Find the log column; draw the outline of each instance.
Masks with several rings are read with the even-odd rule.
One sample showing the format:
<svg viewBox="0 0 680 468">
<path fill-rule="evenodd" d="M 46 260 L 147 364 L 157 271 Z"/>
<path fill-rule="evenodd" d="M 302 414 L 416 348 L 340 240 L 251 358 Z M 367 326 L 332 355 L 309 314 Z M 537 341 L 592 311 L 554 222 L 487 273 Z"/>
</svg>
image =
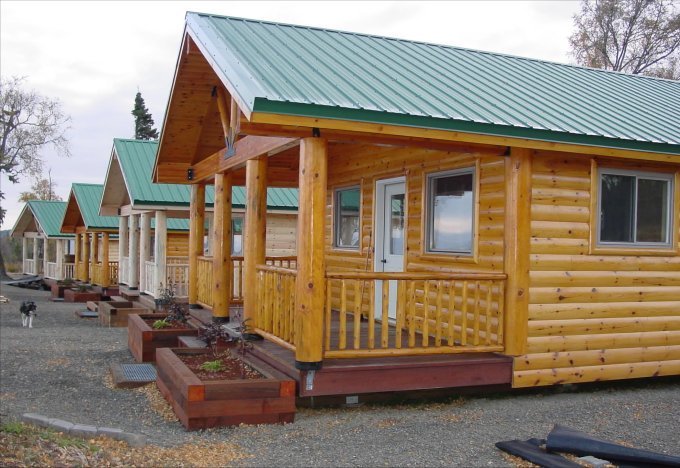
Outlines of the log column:
<svg viewBox="0 0 680 468">
<path fill-rule="evenodd" d="M 138 227 L 139 223 L 139 215 L 130 215 L 129 224 L 129 251 L 128 255 L 130 263 L 128 284 L 131 289 L 139 289 L 139 274 L 140 270 L 139 259 L 139 231 Z"/>
<path fill-rule="evenodd" d="M 231 259 L 231 223 L 232 201 L 232 173 L 216 173 L 215 178 L 215 192 L 213 234 L 213 320 L 217 322 L 225 322 L 229 320 L 229 309 L 231 301 L 232 291 L 231 283 L 233 271 Z"/>
<path fill-rule="evenodd" d="M 246 193 L 245 226 L 243 234 L 243 296 L 244 300 L 243 319 L 250 319 L 250 326 L 258 327 L 257 318 L 257 265 L 265 263 L 266 247 L 266 219 L 267 197 L 267 157 L 248 160 L 246 164 Z"/>
<path fill-rule="evenodd" d="M 90 233 L 84 233 L 83 236 L 83 281 L 88 282 L 90 281 L 90 260 L 91 252 L 90 245 L 91 247 L 90 240 Z"/>
<path fill-rule="evenodd" d="M 528 330 L 529 280 L 530 257 L 531 213 L 531 182 L 532 150 L 520 148 L 511 148 L 510 157 L 506 159 L 505 253 L 505 272 L 508 277 L 506 285 L 505 322 L 504 326 L 505 334 L 505 354 L 516 356 L 526 354 Z"/>
<path fill-rule="evenodd" d="M 169 288 L 167 276 L 166 251 L 167 239 L 167 215 L 165 211 L 160 210 L 155 212 L 155 276 L 152 288 L 155 298 L 159 298 L 163 288 Z"/>
<path fill-rule="evenodd" d="M 74 255 L 74 279 L 80 279 L 81 275 L 82 268 L 81 264 L 82 250 L 82 239 L 81 234 L 75 234 L 75 238 L 74 247 L 75 250 Z"/>
<path fill-rule="evenodd" d="M 22 241 L 22 264 L 21 268 L 23 273 L 26 274 L 28 273 L 25 268 L 28 252 L 28 238 L 23 236 Z"/>
<path fill-rule="evenodd" d="M 141 214 L 140 220 L 139 261 L 140 266 L 139 271 L 139 276 L 140 290 L 143 290 L 147 285 L 151 284 L 151 291 L 155 286 L 154 278 L 146 278 L 146 263 L 151 257 L 151 212 L 146 212 Z"/>
<path fill-rule="evenodd" d="M 201 184 L 195 184 L 191 185 L 190 214 L 189 253 L 189 270 L 188 299 L 190 308 L 199 308 L 198 303 L 198 258 L 203 255 L 203 251 L 205 222 L 205 185 Z"/>
<path fill-rule="evenodd" d="M 102 235 L 102 272 L 101 276 L 102 280 L 102 286 L 106 287 L 110 286 L 111 281 L 109 263 L 109 233 L 105 231 Z"/>
<path fill-rule="evenodd" d="M 64 246 L 67 241 L 59 238 L 56 242 L 56 254 L 57 276 L 55 279 L 59 280 L 63 280 L 64 278 L 63 266 L 64 262 Z"/>
<path fill-rule="evenodd" d="M 46 275 L 48 271 L 49 252 L 48 253 L 49 241 L 46 237 L 44 238 L 43 239 L 43 256 L 42 260 L 43 266 L 43 275 Z"/>
<path fill-rule="evenodd" d="M 99 261 L 99 233 L 96 232 L 92 234 L 91 243 L 91 271 L 94 272 L 98 268 L 100 268 Z M 94 277 L 94 274 L 91 276 Z"/>
<path fill-rule="evenodd" d="M 37 275 L 39 270 L 38 265 L 38 238 L 33 237 L 33 242 L 33 272 L 31 272 L 35 275 Z"/>
<path fill-rule="evenodd" d="M 327 141 L 322 138 L 303 138 L 300 147 L 298 227 L 297 228 L 297 256 L 298 274 L 296 278 L 296 304 L 295 315 L 296 367 L 301 370 L 317 370 L 321 368 L 323 356 L 323 341 L 325 286 L 325 213 L 327 182 Z"/>
<path fill-rule="evenodd" d="M 121 267 L 123 262 L 127 262 L 125 269 L 128 273 L 126 274 L 129 275 L 129 257 L 128 259 L 129 251 L 128 242 L 129 238 L 128 227 L 128 216 L 119 216 L 119 221 L 119 283 L 129 283 L 129 277 L 121 275 L 121 271 L 125 270 Z"/>
</svg>

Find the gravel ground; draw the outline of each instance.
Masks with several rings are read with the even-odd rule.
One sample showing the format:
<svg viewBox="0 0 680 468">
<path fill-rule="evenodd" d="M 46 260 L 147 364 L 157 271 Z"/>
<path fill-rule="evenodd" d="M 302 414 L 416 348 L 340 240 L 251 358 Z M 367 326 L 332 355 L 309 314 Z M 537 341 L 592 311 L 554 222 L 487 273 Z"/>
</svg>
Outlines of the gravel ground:
<svg viewBox="0 0 680 468">
<path fill-rule="evenodd" d="M 127 348 L 127 329 L 101 328 L 94 320 L 77 318 L 73 311 L 83 309 L 83 305 L 48 302 L 49 293 L 2 286 L 0 293 L 10 298 L 12 303 L 0 305 L 0 415 L 4 421 L 15 419 L 26 411 L 83 424 L 114 427 L 147 435 L 151 444 L 168 447 L 189 443 L 228 442 L 240 448 L 246 457 L 230 464 L 252 466 L 512 466 L 493 445 L 496 441 L 520 438 L 545 437 L 555 422 L 602 437 L 652 450 L 676 455 L 680 453 L 680 378 L 675 378 L 546 389 L 477 396 L 468 395 L 439 402 L 392 406 L 366 406 L 338 409 L 299 409 L 295 423 L 283 426 L 245 426 L 187 433 L 177 421 L 171 421 L 152 408 L 146 392 L 114 389 L 107 385 L 109 364 L 134 362 Z M 19 305 L 26 298 L 38 302 L 38 313 L 33 329 L 22 329 Z"/>
</svg>

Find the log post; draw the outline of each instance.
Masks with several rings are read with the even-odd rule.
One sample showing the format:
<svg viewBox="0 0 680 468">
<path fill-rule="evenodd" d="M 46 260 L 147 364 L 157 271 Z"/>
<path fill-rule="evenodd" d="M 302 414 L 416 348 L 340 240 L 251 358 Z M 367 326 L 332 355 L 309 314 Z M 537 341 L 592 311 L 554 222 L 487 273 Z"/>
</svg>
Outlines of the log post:
<svg viewBox="0 0 680 468">
<path fill-rule="evenodd" d="M 505 299 L 505 354 L 517 356 L 526 353 L 528 332 L 529 280 L 530 257 L 531 213 L 531 194 L 532 150 L 512 147 L 509 158 L 505 160 L 506 166 L 505 249 L 505 272 L 507 276 Z"/>
<path fill-rule="evenodd" d="M 154 280 L 155 279 L 146 277 L 146 262 L 151 259 L 151 254 L 150 250 L 151 246 L 151 212 L 145 212 L 140 215 L 140 224 L 139 257 L 140 266 L 139 275 L 140 290 L 144 290 L 147 285 L 151 284 L 151 291 L 155 287 Z"/>
<path fill-rule="evenodd" d="M 139 220 L 139 215 L 130 215 L 129 224 L 129 251 L 128 255 L 130 263 L 128 286 L 132 289 L 139 289 L 139 275 L 140 271 L 139 258 L 139 232 L 138 228 Z"/>
<path fill-rule="evenodd" d="M 253 328 L 258 326 L 256 319 L 258 303 L 257 302 L 258 292 L 256 287 L 257 283 L 257 265 L 265 263 L 266 247 L 266 219 L 267 197 L 267 157 L 248 160 L 246 164 L 246 194 L 245 227 L 243 233 L 243 252 L 244 256 L 243 267 L 243 296 L 244 300 L 243 319 L 250 319 L 250 324 Z"/>
<path fill-rule="evenodd" d="M 149 279 L 153 282 L 152 288 L 155 298 L 159 298 L 163 288 L 169 288 L 167 273 L 166 255 L 167 235 L 167 216 L 166 212 L 162 210 L 155 211 L 155 278 Z"/>
<path fill-rule="evenodd" d="M 129 251 L 128 242 L 129 238 L 128 227 L 129 216 L 120 216 L 119 221 L 119 283 L 129 283 L 129 278 L 120 274 L 124 271 L 129 271 L 129 257 L 128 259 Z M 126 262 L 125 268 L 121 268 L 122 262 Z"/>
<path fill-rule="evenodd" d="M 201 184 L 193 184 L 191 187 L 190 210 L 189 258 L 189 271 L 188 298 L 189 308 L 199 308 L 198 301 L 198 257 L 203 255 L 205 228 L 205 185 Z"/>
<path fill-rule="evenodd" d="M 57 275 L 56 280 L 63 280 L 64 278 L 63 266 L 64 262 L 64 243 L 69 241 L 62 239 L 58 239 L 56 242 L 56 255 Z"/>
<path fill-rule="evenodd" d="M 82 280 L 86 282 L 90 282 L 90 262 L 91 252 L 90 233 L 83 233 L 83 276 Z"/>
<path fill-rule="evenodd" d="M 28 238 L 26 237 L 22 237 L 22 266 L 21 264 L 22 273 L 27 274 L 29 273 L 25 269 L 28 252 Z"/>
<path fill-rule="evenodd" d="M 39 271 L 38 265 L 38 238 L 33 237 L 33 246 L 32 244 L 33 251 L 33 270 L 32 274 L 37 275 Z"/>
<path fill-rule="evenodd" d="M 49 245 L 49 240 L 46 236 L 43 239 L 43 256 L 42 260 L 43 266 L 43 276 L 47 275 L 48 269 L 48 265 L 49 257 L 48 253 L 49 253 L 48 249 Z"/>
<path fill-rule="evenodd" d="M 232 294 L 231 282 L 233 271 L 231 257 L 231 223 L 232 201 L 232 173 L 216 173 L 215 178 L 214 227 L 213 236 L 213 320 L 217 322 L 225 322 L 229 320 L 229 310 Z"/>
<path fill-rule="evenodd" d="M 81 275 L 81 267 L 82 245 L 82 241 L 81 234 L 75 234 L 74 253 L 74 279 L 80 279 Z"/>
<path fill-rule="evenodd" d="M 296 278 L 296 297 L 295 320 L 296 367 L 301 370 L 317 370 L 321 368 L 323 356 L 323 341 L 325 290 L 325 213 L 327 182 L 327 143 L 324 138 L 302 138 L 300 148 L 299 183 L 299 200 L 297 238 L 297 256 L 298 274 Z"/>
<path fill-rule="evenodd" d="M 111 278 L 110 279 L 109 258 L 109 242 L 110 238 L 108 232 L 103 232 L 102 235 L 102 276 L 101 274 L 102 282 L 102 286 L 106 287 L 110 286 Z"/>
</svg>

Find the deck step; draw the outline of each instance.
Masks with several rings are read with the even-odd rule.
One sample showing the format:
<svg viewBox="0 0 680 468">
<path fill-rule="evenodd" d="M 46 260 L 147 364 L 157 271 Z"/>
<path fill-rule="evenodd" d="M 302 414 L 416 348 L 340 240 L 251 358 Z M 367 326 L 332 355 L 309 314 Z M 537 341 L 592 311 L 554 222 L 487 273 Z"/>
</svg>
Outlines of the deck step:
<svg viewBox="0 0 680 468">
<path fill-rule="evenodd" d="M 178 343 L 179 347 L 194 348 L 203 348 L 207 347 L 207 343 L 203 340 L 195 336 L 180 336 L 178 339 Z"/>
<path fill-rule="evenodd" d="M 121 296 L 117 295 L 113 296 L 111 296 L 111 301 L 114 302 L 128 302 L 128 300 Z"/>
<path fill-rule="evenodd" d="M 97 312 L 99 307 L 98 302 L 92 301 L 88 301 L 86 304 L 87 309 L 90 311 Z"/>
<path fill-rule="evenodd" d="M 98 318 L 99 316 L 98 312 L 91 311 L 87 310 L 84 311 L 77 311 L 76 310 L 75 315 L 80 318 Z"/>
</svg>

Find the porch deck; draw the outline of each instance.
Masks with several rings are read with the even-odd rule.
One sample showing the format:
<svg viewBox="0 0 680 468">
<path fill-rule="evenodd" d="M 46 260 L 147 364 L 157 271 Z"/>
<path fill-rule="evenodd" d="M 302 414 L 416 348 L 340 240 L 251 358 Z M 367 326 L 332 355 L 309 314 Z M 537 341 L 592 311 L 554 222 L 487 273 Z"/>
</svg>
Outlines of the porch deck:
<svg viewBox="0 0 680 468">
<path fill-rule="evenodd" d="M 352 395 L 383 392 L 426 390 L 489 385 L 510 385 L 512 376 L 512 358 L 494 353 L 464 353 L 409 356 L 390 356 L 355 358 L 337 358 L 324 360 L 322 369 L 311 374 L 295 368 L 295 356 L 293 351 L 271 341 L 263 340 L 253 343 L 252 353 L 256 356 L 295 380 L 297 384 L 297 393 L 299 397 Z M 362 320 L 361 333 L 362 341 L 368 340 L 368 324 Z M 338 314 L 333 314 L 332 325 L 333 330 L 340 328 Z M 390 341 L 396 336 L 395 326 L 390 326 Z M 330 334 L 337 339 L 338 333 Z"/>
</svg>

